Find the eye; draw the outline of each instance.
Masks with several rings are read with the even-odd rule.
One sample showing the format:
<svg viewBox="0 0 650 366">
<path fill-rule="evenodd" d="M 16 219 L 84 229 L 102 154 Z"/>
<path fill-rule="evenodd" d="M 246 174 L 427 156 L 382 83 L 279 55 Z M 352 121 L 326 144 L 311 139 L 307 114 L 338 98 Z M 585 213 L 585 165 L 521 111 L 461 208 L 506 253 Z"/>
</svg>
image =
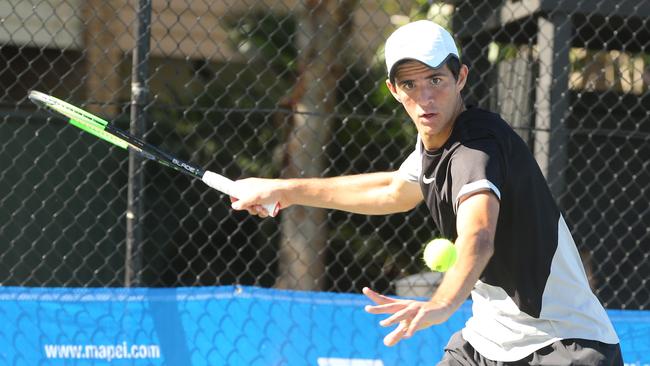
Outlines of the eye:
<svg viewBox="0 0 650 366">
<path fill-rule="evenodd" d="M 442 79 L 438 77 L 435 77 L 431 78 L 431 84 L 434 85 L 440 85 L 442 81 Z"/>
<path fill-rule="evenodd" d="M 414 82 L 410 80 L 406 80 L 406 81 L 401 82 L 401 85 L 402 89 L 409 90 L 414 88 Z"/>
</svg>

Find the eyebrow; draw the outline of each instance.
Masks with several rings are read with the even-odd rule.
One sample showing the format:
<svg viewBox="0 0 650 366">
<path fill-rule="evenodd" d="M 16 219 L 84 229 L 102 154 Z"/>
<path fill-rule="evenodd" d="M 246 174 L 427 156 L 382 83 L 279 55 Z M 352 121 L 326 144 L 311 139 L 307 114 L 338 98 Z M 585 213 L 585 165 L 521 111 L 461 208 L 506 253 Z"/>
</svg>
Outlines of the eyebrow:
<svg viewBox="0 0 650 366">
<path fill-rule="evenodd" d="M 430 79 L 435 77 L 446 76 L 448 75 L 440 69 L 432 69 L 430 74 L 429 74 L 424 78 L 426 79 Z M 399 83 L 409 81 L 413 81 L 416 79 L 408 78 L 400 78 L 398 74 L 397 76 L 396 74 L 395 81 Z"/>
<path fill-rule="evenodd" d="M 432 75 L 430 76 L 447 76 L 447 74 L 443 71 L 439 69 L 434 69 Z"/>
</svg>

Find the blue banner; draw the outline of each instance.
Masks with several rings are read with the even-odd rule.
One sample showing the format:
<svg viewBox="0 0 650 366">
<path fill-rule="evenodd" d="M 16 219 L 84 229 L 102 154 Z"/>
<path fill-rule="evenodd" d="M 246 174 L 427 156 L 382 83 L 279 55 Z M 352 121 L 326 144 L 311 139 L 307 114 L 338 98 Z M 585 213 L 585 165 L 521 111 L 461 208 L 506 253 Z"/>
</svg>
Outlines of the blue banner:
<svg viewBox="0 0 650 366">
<path fill-rule="evenodd" d="M 433 364 L 441 358 L 443 348 L 452 333 L 462 328 L 471 311 L 469 303 L 463 305 L 447 323 L 418 333 L 412 338 L 391 348 L 383 346 L 382 339 L 391 330 L 378 326 L 379 317 L 365 313 L 362 308 L 370 302 L 362 295 L 287 291 L 235 286 L 216 287 L 153 289 L 77 289 L 0 287 L 0 365 L 218 365 L 269 365 L 368 366 Z M 625 364 L 650 366 L 650 311 L 608 311 L 621 339 Z"/>
</svg>

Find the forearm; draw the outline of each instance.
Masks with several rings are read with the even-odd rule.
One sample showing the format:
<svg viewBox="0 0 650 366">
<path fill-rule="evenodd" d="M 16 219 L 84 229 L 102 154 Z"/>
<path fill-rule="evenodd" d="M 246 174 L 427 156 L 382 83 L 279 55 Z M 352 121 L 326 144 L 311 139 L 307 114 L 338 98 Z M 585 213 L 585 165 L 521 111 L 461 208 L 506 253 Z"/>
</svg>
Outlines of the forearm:
<svg viewBox="0 0 650 366">
<path fill-rule="evenodd" d="M 493 253 L 493 246 L 492 239 L 487 232 L 481 232 L 468 236 L 459 236 L 455 242 L 458 252 L 458 260 L 446 273 L 441 283 L 436 291 L 432 296 L 431 301 L 446 306 L 449 310 L 449 314 L 453 313 L 468 297 L 490 259 Z"/>
<path fill-rule="evenodd" d="M 408 210 L 414 206 L 411 199 L 400 195 L 393 182 L 393 172 L 372 173 L 328 178 L 289 179 L 284 182 L 285 186 L 283 195 L 289 204 L 294 204 L 334 209 L 363 214 L 386 214 Z"/>
<path fill-rule="evenodd" d="M 250 178 L 236 181 L 237 187 L 237 193 L 233 199 L 232 208 L 236 210 L 247 210 L 253 214 L 259 214 L 259 206 L 271 203 L 278 203 L 281 208 L 286 208 L 292 205 L 300 205 L 341 210 L 349 212 L 372 215 L 386 214 L 410 210 L 422 201 L 422 193 L 418 184 L 405 181 L 391 172 L 374 173 L 327 178 L 270 179 Z M 266 214 L 263 210 L 261 215 Z"/>
<path fill-rule="evenodd" d="M 457 226 L 458 236 L 455 241 L 455 245 L 458 252 L 457 261 L 446 274 L 442 282 L 433 296 L 431 301 L 444 305 L 453 312 L 467 299 L 494 252 L 494 245 L 496 226 L 499 210 L 499 202 L 494 194 L 482 192 L 468 198 L 459 205 L 457 217 Z"/>
</svg>

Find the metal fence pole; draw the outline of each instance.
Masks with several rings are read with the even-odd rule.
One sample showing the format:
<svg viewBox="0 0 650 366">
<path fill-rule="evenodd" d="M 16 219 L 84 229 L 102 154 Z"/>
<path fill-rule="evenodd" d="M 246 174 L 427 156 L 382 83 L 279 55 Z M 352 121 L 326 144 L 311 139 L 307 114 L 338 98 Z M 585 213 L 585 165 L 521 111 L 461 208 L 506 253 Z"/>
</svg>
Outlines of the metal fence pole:
<svg viewBox="0 0 650 366">
<path fill-rule="evenodd" d="M 129 153 L 129 161 L 128 191 L 127 214 L 127 228 L 125 270 L 125 287 L 140 286 L 142 264 L 141 249 L 143 239 L 142 216 L 144 211 L 143 207 L 144 203 L 143 196 L 144 180 L 143 159 L 133 152 Z M 131 100 L 130 129 L 135 136 L 142 136 L 146 128 L 146 113 L 145 108 L 148 95 L 147 79 L 148 75 L 148 60 L 150 48 L 150 30 L 152 6 L 150 0 L 139 0 L 138 5 L 136 25 L 136 44 L 133 52 L 132 65 Z"/>
</svg>

